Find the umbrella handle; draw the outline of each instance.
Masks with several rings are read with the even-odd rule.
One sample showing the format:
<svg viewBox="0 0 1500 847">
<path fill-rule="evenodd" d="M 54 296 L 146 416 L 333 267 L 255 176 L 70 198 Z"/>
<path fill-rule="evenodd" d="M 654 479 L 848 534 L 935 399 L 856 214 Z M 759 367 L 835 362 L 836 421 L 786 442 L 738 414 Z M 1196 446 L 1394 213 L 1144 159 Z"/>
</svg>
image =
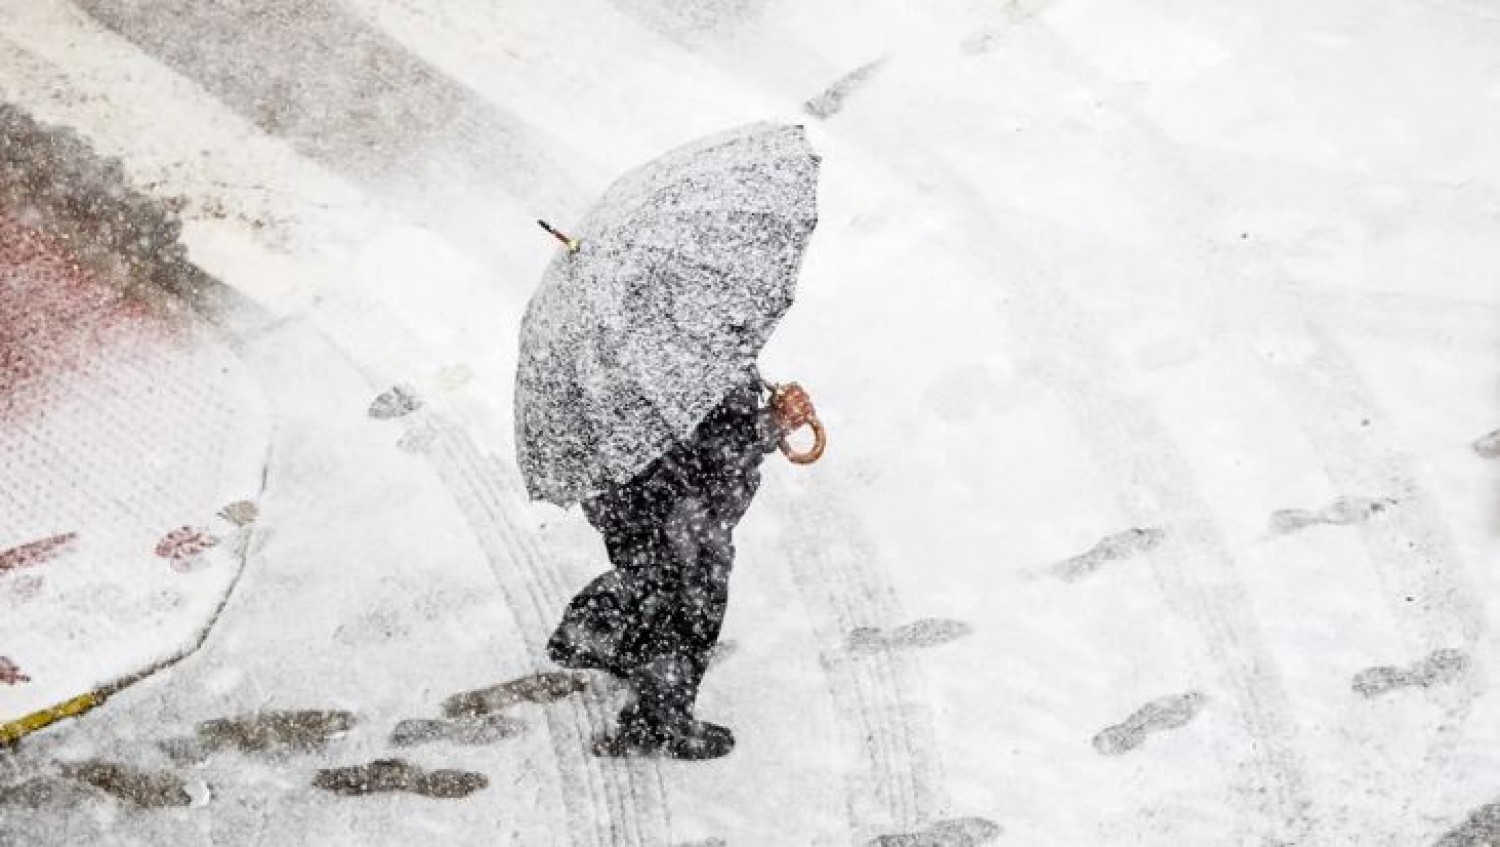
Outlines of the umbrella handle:
<svg viewBox="0 0 1500 847">
<path fill-rule="evenodd" d="M 821 458 L 826 448 L 827 442 L 826 431 L 818 417 L 811 417 L 806 425 L 812 429 L 815 440 L 814 444 L 809 450 L 800 452 L 793 449 L 788 439 L 789 433 L 782 436 L 779 443 L 779 448 L 789 461 L 795 464 L 802 465 L 812 464 Z"/>
</svg>

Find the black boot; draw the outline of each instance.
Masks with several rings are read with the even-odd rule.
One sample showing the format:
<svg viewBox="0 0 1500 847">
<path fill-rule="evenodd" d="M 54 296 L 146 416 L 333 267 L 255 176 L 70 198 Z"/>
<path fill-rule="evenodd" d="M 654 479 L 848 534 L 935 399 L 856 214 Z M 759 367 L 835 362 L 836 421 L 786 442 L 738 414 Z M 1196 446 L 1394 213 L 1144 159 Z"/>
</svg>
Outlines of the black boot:
<svg viewBox="0 0 1500 847">
<path fill-rule="evenodd" d="M 547 645 L 549 657 L 562 667 L 573 669 L 598 669 L 622 678 L 627 675 L 626 643 L 636 622 L 629 609 L 630 604 L 618 572 L 609 572 L 596 579 L 571 601 Z"/>
<path fill-rule="evenodd" d="M 684 760 L 702 760 L 718 758 L 728 755 L 733 749 L 735 741 L 732 731 L 720 725 L 679 715 L 666 722 L 645 717 L 631 706 L 621 713 L 615 731 L 595 740 L 593 748 L 595 755 L 607 757 L 660 756 Z"/>
<path fill-rule="evenodd" d="M 629 677 L 636 696 L 634 701 L 621 712 L 615 732 L 598 740 L 594 749 L 600 756 L 661 756 L 689 760 L 699 760 L 723 757 L 733 750 L 735 739 L 729 728 L 693 718 L 691 710 L 707 662 L 674 657 L 657 659 L 634 670 Z"/>
</svg>

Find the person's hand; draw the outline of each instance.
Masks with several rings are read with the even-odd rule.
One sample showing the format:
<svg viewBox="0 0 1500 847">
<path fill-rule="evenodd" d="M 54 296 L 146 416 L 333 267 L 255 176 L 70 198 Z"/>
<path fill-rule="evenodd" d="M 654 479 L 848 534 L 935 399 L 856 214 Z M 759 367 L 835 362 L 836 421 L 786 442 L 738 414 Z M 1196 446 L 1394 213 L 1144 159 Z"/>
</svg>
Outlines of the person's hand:
<svg viewBox="0 0 1500 847">
<path fill-rule="evenodd" d="M 773 419 L 779 431 L 784 435 L 808 425 L 816 419 L 816 412 L 807 393 L 796 382 L 784 385 L 776 386 L 772 391 L 771 404 Z"/>
<path fill-rule="evenodd" d="M 826 446 L 826 433 L 806 392 L 796 383 L 772 386 L 771 410 L 773 421 L 780 434 L 780 449 L 791 462 L 801 465 L 811 464 L 821 458 Z M 815 443 L 809 450 L 799 451 L 793 448 L 789 442 L 790 434 L 804 427 L 811 427 Z"/>
</svg>

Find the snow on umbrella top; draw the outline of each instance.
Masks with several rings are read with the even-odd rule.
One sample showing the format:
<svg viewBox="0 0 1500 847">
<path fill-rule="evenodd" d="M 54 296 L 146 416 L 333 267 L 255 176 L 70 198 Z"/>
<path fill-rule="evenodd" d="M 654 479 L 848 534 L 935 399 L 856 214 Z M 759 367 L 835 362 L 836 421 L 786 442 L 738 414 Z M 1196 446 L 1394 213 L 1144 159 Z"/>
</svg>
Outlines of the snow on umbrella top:
<svg viewBox="0 0 1500 847">
<path fill-rule="evenodd" d="M 551 262 L 530 302 L 522 324 L 515 407 L 518 460 L 531 496 L 566 506 L 606 486 L 624 482 L 692 431 L 733 386 L 745 380 L 776 323 L 791 305 L 802 255 L 815 225 L 818 160 L 801 127 L 760 123 L 739 128 L 684 146 L 630 172 L 612 184 L 575 233 L 576 239 Z"/>
</svg>

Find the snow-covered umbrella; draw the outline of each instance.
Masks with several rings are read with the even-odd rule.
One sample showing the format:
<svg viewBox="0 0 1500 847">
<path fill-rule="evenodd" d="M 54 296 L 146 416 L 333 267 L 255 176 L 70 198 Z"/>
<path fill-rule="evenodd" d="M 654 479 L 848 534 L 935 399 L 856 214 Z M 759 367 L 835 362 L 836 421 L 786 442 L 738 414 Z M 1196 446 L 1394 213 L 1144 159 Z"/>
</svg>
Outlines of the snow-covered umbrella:
<svg viewBox="0 0 1500 847">
<path fill-rule="evenodd" d="M 566 245 L 546 271 L 522 322 L 515 408 L 518 459 L 531 497 L 566 506 L 612 483 L 624 482 L 694 429 L 731 388 L 745 379 L 773 328 L 791 304 L 804 249 L 816 224 L 816 189 L 819 161 L 801 127 L 760 123 L 735 129 L 682 147 L 626 174 L 611 186 L 570 237 L 542 224 Z"/>
</svg>

